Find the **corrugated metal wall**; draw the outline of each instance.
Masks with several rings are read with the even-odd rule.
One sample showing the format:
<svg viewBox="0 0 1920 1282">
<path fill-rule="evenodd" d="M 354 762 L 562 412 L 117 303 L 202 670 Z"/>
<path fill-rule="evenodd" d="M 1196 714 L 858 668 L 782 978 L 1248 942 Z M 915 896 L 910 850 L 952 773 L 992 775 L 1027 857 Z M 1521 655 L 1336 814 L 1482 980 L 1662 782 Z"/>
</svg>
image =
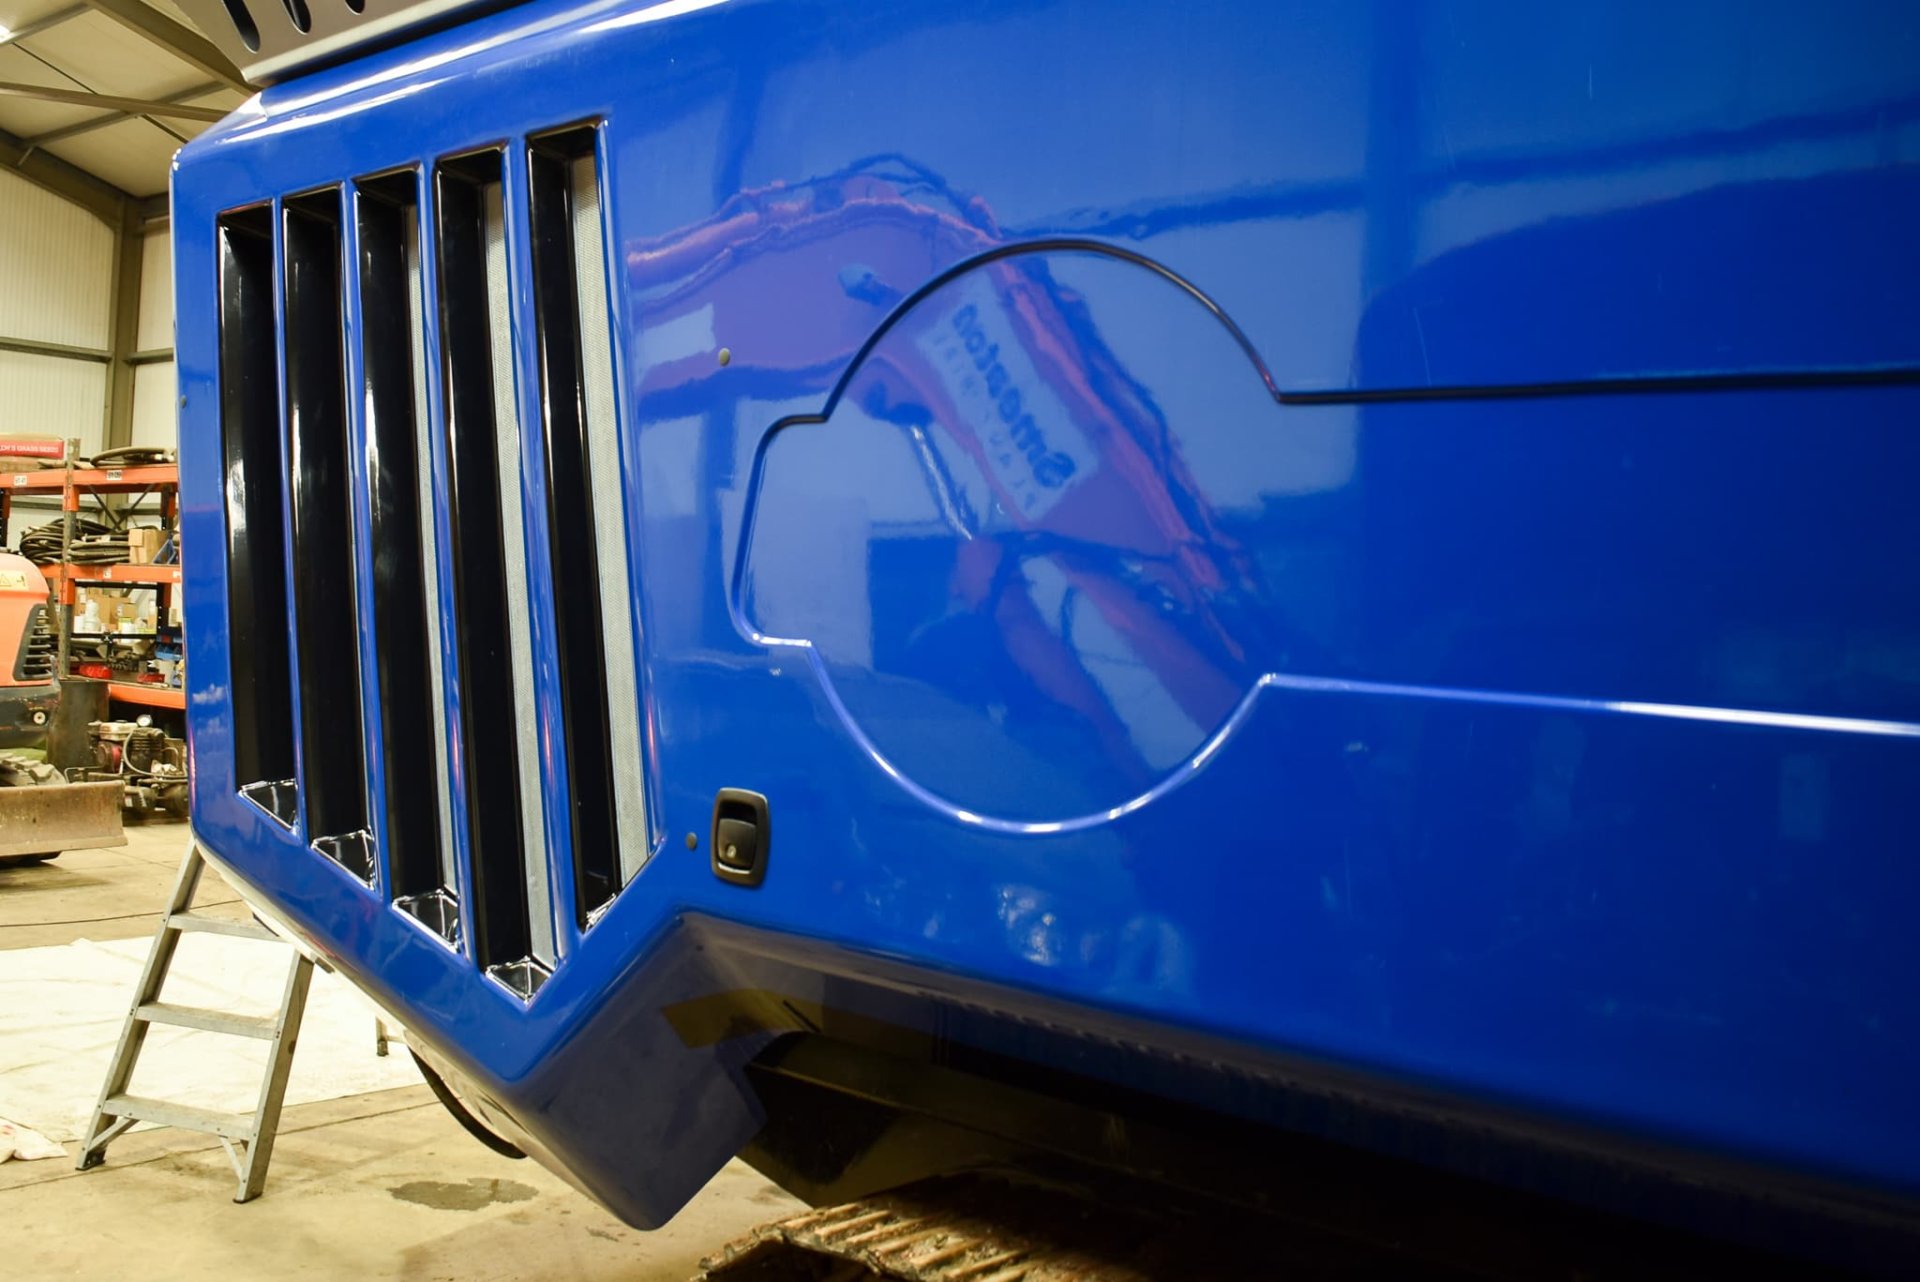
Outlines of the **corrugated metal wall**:
<svg viewBox="0 0 1920 1282">
<path fill-rule="evenodd" d="M 0 351 L 0 432 L 79 438 L 85 454 L 102 449 L 108 368 L 103 359 L 110 345 L 115 235 L 104 223 L 53 194 L 0 169 L 0 339 L 63 345 L 95 354 L 95 359 Z M 132 439 L 133 444 L 174 447 L 177 437 L 175 380 L 171 352 L 173 343 L 170 237 L 164 225 L 142 237 L 136 351 L 145 355 L 133 374 Z"/>
<path fill-rule="evenodd" d="M 106 366 L 102 363 L 0 350 L 0 433 L 79 437 L 83 453 L 101 448 L 105 397 Z"/>
<path fill-rule="evenodd" d="M 0 307 L 0 336 L 103 350 L 109 345 L 114 235 L 104 223 L 69 202 L 0 169 Z"/>
<path fill-rule="evenodd" d="M 102 354 L 109 347 L 114 235 L 104 223 L 69 202 L 0 169 L 0 338 L 64 345 Z M 97 450 L 102 442 L 107 366 L 100 360 L 0 350 L 0 432 L 80 438 L 83 450 Z"/>
<path fill-rule="evenodd" d="M 138 329 L 135 347 L 141 352 L 173 347 L 172 288 L 170 241 L 169 229 L 164 227 L 147 233 L 143 239 Z"/>
<path fill-rule="evenodd" d="M 105 447 L 114 288 L 116 232 L 97 216 L 18 176 L 0 168 L 0 433 L 76 439 L 84 456 Z M 134 440 L 174 445 L 170 315 L 172 298 L 163 243 L 150 272 L 143 255 L 143 283 L 158 277 L 158 286 L 140 300 L 142 347 L 167 359 L 136 367 L 135 380 L 153 406 Z M 15 547 L 22 533 L 57 515 L 57 500 L 17 496 L 6 540 Z"/>
<path fill-rule="evenodd" d="M 173 362 L 167 361 L 137 366 L 134 376 L 133 410 L 131 444 L 175 449 L 177 438 L 177 397 Z"/>
<path fill-rule="evenodd" d="M 148 233 L 143 240 L 138 330 L 135 345 L 144 354 L 173 348 L 170 231 L 164 228 Z M 131 444 L 174 448 L 177 440 L 177 395 L 173 361 L 169 359 L 141 365 L 135 370 Z"/>
</svg>

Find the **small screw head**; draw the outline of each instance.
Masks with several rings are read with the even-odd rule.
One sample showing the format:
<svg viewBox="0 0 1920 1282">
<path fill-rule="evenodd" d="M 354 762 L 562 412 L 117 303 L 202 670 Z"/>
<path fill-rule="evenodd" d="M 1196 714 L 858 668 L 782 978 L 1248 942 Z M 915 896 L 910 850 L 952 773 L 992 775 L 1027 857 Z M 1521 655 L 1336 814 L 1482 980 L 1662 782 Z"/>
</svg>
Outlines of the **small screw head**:
<svg viewBox="0 0 1920 1282">
<path fill-rule="evenodd" d="M 179 396 L 178 402 L 180 407 L 185 407 L 188 402 L 187 396 L 183 394 Z"/>
<path fill-rule="evenodd" d="M 731 353 L 730 348 L 723 347 L 718 350 L 717 356 L 718 364 L 724 367 L 731 363 Z"/>
<path fill-rule="evenodd" d="M 692 832 L 688 832 L 685 837 L 685 842 L 686 846 L 689 850 L 693 850 L 697 849 L 699 842 L 698 836 Z"/>
</svg>

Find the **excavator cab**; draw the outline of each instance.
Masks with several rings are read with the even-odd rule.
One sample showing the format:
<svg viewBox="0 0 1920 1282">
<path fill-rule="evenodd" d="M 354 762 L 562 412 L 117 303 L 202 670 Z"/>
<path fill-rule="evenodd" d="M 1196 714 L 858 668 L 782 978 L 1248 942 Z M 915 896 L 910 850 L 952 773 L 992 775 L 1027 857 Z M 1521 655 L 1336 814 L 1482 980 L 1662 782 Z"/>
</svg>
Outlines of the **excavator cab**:
<svg viewBox="0 0 1920 1282">
<path fill-rule="evenodd" d="M 50 728 L 55 721 L 59 698 L 56 623 L 44 576 L 30 560 L 0 551 L 0 864 L 44 861 L 65 850 L 123 845 L 119 783 L 73 784 L 44 759 Z"/>
</svg>

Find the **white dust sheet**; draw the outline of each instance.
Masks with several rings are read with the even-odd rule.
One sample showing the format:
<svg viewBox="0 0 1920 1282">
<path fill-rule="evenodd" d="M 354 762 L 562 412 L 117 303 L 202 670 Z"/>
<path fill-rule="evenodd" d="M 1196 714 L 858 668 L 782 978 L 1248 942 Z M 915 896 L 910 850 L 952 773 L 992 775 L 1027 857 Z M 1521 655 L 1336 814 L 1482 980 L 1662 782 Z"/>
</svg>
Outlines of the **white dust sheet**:
<svg viewBox="0 0 1920 1282">
<path fill-rule="evenodd" d="M 89 1121 L 152 939 L 148 937 L 101 943 L 83 940 L 59 946 L 0 951 L 0 1115 L 58 1141 L 78 1141 Z M 399 1043 L 387 1057 L 375 1055 L 375 1008 L 343 981 L 315 968 L 285 1101 L 290 1105 L 415 1084 L 422 1079 Z M 131 1094 L 212 1109 L 251 1115 L 263 1079 L 267 1041 L 153 1024 L 133 1078 Z M 283 944 L 195 933 L 182 937 L 160 1000 L 239 1014 L 275 1014 L 294 953 Z"/>
</svg>

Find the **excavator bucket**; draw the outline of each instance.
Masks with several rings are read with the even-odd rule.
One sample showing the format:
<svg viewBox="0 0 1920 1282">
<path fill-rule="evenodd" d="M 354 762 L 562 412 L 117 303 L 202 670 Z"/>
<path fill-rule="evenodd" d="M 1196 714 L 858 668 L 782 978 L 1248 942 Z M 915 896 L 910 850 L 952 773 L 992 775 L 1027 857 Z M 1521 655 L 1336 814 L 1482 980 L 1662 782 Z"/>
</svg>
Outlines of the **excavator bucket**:
<svg viewBox="0 0 1920 1282">
<path fill-rule="evenodd" d="M 48 783 L 41 786 L 4 786 L 9 772 L 0 771 L 0 858 L 45 855 L 72 850 L 126 845 L 121 812 L 123 786 L 117 781 L 90 783 Z"/>
</svg>

